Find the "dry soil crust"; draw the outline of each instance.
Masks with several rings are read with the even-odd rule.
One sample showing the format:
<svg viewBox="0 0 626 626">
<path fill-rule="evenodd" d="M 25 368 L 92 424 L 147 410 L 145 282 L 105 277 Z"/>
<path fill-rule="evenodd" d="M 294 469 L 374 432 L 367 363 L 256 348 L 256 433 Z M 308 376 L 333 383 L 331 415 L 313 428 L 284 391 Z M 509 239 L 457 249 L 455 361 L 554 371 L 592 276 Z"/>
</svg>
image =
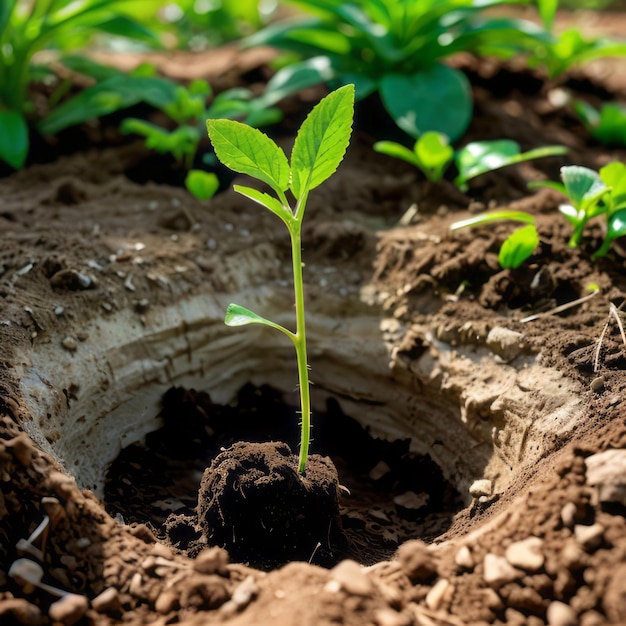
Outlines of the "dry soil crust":
<svg viewBox="0 0 626 626">
<path fill-rule="evenodd" d="M 609 326 L 596 363 L 594 351 L 608 317 L 609 303 L 621 304 L 625 294 L 623 258 L 616 252 L 595 263 L 589 256 L 598 243 L 599 227 L 591 228 L 581 250 L 566 247 L 568 231 L 554 212 L 559 198 L 547 191 L 526 198 L 525 181 L 543 175 L 556 178 L 561 161 L 553 160 L 483 178 L 465 198 L 446 185 L 428 186 L 411 170 L 370 152 L 370 134 L 358 129 L 343 169 L 311 199 L 304 244 L 309 298 L 319 359 L 335 354 L 323 339 L 349 343 L 335 372 L 341 403 L 356 401 L 394 415 L 392 401 L 355 393 L 348 382 L 372 368 L 389 384 L 431 404 L 440 399 L 447 405 L 443 429 L 424 430 L 421 442 L 463 491 L 476 479 L 486 477 L 443 535 L 426 544 L 417 537 L 403 544 L 394 557 L 364 568 L 345 560 L 329 571 L 300 561 L 267 573 L 230 561 L 226 550 L 208 546 L 192 560 L 157 539 L 145 524 L 116 522 L 86 485 L 99 487 L 89 472 L 109 444 L 132 443 L 131 433 L 121 443 L 113 425 L 137 419 L 136 413 L 116 422 L 101 419 L 89 397 L 113 410 L 128 400 L 118 396 L 122 377 L 136 375 L 98 350 L 104 344 L 132 345 L 134 335 L 145 353 L 143 385 L 172 382 L 151 377 L 151 336 L 173 305 L 182 307 L 201 295 L 219 311 L 234 293 L 278 311 L 288 301 L 288 241 L 273 219 L 228 192 L 207 203 L 194 202 L 181 190 L 161 185 L 132 183 L 123 175 L 144 157 L 135 147 L 86 152 L 0 180 L 2 339 L 0 450 L 0 615 L 6 623 L 263 624 L 385 626 L 485 624 L 618 625 L 626 622 L 626 525 L 623 517 L 626 431 L 624 353 L 616 323 Z M 555 141 L 569 146 L 571 162 L 595 167 L 625 154 L 589 143 L 566 111 L 551 105 L 545 87 L 531 76 L 467 65 L 476 85 L 477 113 L 471 138 L 512 136 L 526 148 Z M 466 215 L 471 199 L 534 211 L 543 240 L 539 253 L 520 271 L 501 271 L 495 258 L 505 226 L 450 237 L 448 224 Z M 222 382 L 233 387 L 247 375 L 276 383 L 270 367 L 258 374 L 229 369 L 227 354 L 239 340 L 217 331 L 202 338 L 211 349 L 220 347 Z M 19 557 L 42 563 L 46 583 L 73 593 L 61 598 L 18 581 L 8 570 Z M 588 283 L 599 284 L 601 294 L 565 313 L 522 323 L 520 318 L 582 296 Z M 205 327 L 180 314 L 178 339 L 194 336 Z M 166 373 L 180 367 L 177 354 L 160 364 Z M 431 422 L 424 407 L 408 420 Z M 467 459 L 476 459 L 471 475 L 462 476 Z M 195 343 L 180 350 L 192 362 Z M 79 371 L 92 372 L 93 381 L 76 378 Z M 47 529 L 27 540 L 47 518 Z M 374 377 L 364 387 L 385 387 Z M 60 415 L 76 420 L 66 430 Z M 332 388 L 331 381 L 321 380 L 322 393 Z M 537 87 L 520 94 L 517 84 Z M 74 430 L 82 435 L 64 446 Z"/>
</svg>

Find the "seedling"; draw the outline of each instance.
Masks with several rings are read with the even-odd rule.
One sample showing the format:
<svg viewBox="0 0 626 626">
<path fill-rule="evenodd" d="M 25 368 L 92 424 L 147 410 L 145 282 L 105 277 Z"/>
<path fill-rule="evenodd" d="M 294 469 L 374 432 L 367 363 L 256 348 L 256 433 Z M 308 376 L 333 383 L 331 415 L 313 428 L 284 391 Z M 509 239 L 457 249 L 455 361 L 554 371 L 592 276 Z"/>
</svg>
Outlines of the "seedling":
<svg viewBox="0 0 626 626">
<path fill-rule="evenodd" d="M 588 132 L 596 139 L 603 144 L 610 146 L 626 146 L 626 106 L 616 103 L 604 103 L 599 110 L 595 109 L 592 105 L 582 101 L 576 101 L 574 105 L 575 110 L 581 119 Z"/>
<path fill-rule="evenodd" d="M 298 131 L 289 161 L 283 150 L 272 140 L 260 131 L 242 123 L 231 120 L 211 119 L 207 121 L 208 133 L 218 159 L 231 170 L 257 179 L 271 188 L 275 196 L 247 186 L 234 185 L 235 191 L 266 208 L 279 217 L 287 227 L 291 241 L 292 262 L 295 302 L 296 328 L 294 332 L 255 313 L 240 305 L 232 303 L 226 308 L 225 323 L 230 326 L 261 324 L 283 332 L 293 343 L 296 351 L 301 407 L 301 441 L 299 459 L 299 473 L 305 474 L 310 438 L 310 396 L 306 341 L 301 229 L 309 193 L 332 175 L 342 161 L 350 139 L 354 105 L 354 85 L 346 85 L 329 94 L 315 106 Z M 287 191 L 295 198 L 295 205 L 289 202 Z"/>
<path fill-rule="evenodd" d="M 566 166 L 561 168 L 561 182 L 546 182 L 530 183 L 530 188 L 550 187 L 565 195 L 570 201 L 559 206 L 559 211 L 574 228 L 568 243 L 572 247 L 580 246 L 585 227 L 592 218 L 600 216 L 606 216 L 606 231 L 602 245 L 591 257 L 595 259 L 607 254 L 613 242 L 618 238 L 626 235 L 626 164 L 615 162 L 601 168 L 599 172 L 580 166 Z M 484 213 L 452 224 L 451 230 L 480 225 L 495 221 L 512 220 L 525 223 L 525 226 L 513 232 L 503 243 L 499 255 L 499 263 L 506 268 L 516 268 L 528 258 L 539 243 L 534 217 L 529 213 L 522 211 L 497 211 Z"/>
<path fill-rule="evenodd" d="M 381 141 L 374 144 L 374 149 L 381 153 L 407 161 L 422 171 L 431 182 L 439 182 L 453 160 L 459 173 L 454 180 L 454 184 L 461 190 L 466 191 L 470 180 L 482 174 L 525 161 L 537 158 L 564 154 L 567 149 L 561 146 L 546 146 L 522 153 L 518 144 L 511 140 L 503 140 L 472 142 L 455 152 L 445 135 L 435 132 L 427 132 L 416 141 L 412 150 L 401 144 L 390 141 Z"/>
</svg>

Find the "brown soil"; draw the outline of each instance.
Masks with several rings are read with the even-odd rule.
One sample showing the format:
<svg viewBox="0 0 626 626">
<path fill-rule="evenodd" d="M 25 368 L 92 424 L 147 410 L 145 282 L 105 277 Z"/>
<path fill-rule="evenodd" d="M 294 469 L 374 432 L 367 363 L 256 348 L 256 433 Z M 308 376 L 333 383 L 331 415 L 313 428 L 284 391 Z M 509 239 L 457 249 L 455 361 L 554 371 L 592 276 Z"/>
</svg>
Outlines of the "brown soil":
<svg viewBox="0 0 626 626">
<path fill-rule="evenodd" d="M 220 317 L 231 299 L 290 325 L 289 242 L 276 220 L 229 190 L 205 203 L 161 179 L 151 182 L 146 152 L 136 144 L 105 145 L 111 129 L 102 128 L 97 149 L 81 151 L 0 179 L 2 244 L 0 259 L 2 366 L 0 370 L 0 619 L 3 623 L 365 625 L 389 626 L 485 624 L 583 626 L 626 623 L 626 352 L 610 304 L 620 307 L 625 298 L 624 257 L 618 247 L 601 260 L 590 260 L 601 239 L 601 224 L 589 226 L 581 249 L 567 247 L 569 228 L 558 216 L 559 195 L 548 190 L 529 193 L 529 180 L 557 178 L 560 165 L 574 163 L 596 168 L 613 159 L 626 160 L 626 150 L 609 150 L 593 142 L 541 78 L 523 69 L 457 58 L 475 85 L 476 113 L 469 139 L 513 137 L 525 148 L 560 142 L 571 150 L 565 159 L 553 158 L 480 177 L 465 196 L 448 183 L 427 184 L 412 168 L 373 153 L 376 102 L 361 107 L 349 154 L 336 175 L 311 196 L 304 237 L 311 365 L 315 408 L 313 452 L 333 461 L 339 476 L 339 517 L 336 530 L 276 568 L 251 567 L 249 558 L 198 529 L 194 515 L 202 474 L 221 449 L 237 441 L 283 441 L 295 450 L 297 425 L 293 354 L 274 333 L 224 328 Z M 515 271 L 499 269 L 496 252 L 510 225 L 450 234 L 451 222 L 493 205 L 529 210 L 537 216 L 542 244 L 531 260 Z M 564 83 L 579 97 L 626 99 L 626 84 L 597 63 Z M 44 583 L 71 593 L 62 597 L 28 584 L 17 573 L 24 557 L 42 566 Z M 285 145 L 310 103 L 296 100 L 282 132 Z M 551 310 L 585 295 L 591 283 L 600 286 L 599 294 L 556 315 Z M 268 70 L 246 54 L 246 80 L 261 80 Z"/>
</svg>

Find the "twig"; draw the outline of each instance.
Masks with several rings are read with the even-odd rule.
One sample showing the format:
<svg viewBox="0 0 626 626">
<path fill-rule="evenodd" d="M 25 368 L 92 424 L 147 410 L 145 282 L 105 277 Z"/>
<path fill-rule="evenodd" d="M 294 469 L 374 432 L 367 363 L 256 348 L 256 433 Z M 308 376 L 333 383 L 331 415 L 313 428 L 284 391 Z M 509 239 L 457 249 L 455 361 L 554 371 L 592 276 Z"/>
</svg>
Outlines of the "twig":
<svg viewBox="0 0 626 626">
<path fill-rule="evenodd" d="M 596 347 L 594 359 L 594 372 L 598 372 L 599 368 L 600 353 L 606 332 L 608 329 L 611 319 L 611 314 L 615 318 L 622 338 L 623 343 L 626 347 L 626 335 L 622 321 L 619 315 L 619 312 L 626 301 L 625 299 L 617 308 L 613 303 L 609 303 L 609 312 L 607 320 L 599 337 Z"/>
<path fill-rule="evenodd" d="M 537 314 L 531 315 L 521 319 L 520 322 L 523 323 L 529 322 L 544 317 L 558 313 L 583 303 L 589 300 L 599 293 L 601 292 L 598 288 L 587 295 L 554 308 L 548 311 Z"/>
</svg>

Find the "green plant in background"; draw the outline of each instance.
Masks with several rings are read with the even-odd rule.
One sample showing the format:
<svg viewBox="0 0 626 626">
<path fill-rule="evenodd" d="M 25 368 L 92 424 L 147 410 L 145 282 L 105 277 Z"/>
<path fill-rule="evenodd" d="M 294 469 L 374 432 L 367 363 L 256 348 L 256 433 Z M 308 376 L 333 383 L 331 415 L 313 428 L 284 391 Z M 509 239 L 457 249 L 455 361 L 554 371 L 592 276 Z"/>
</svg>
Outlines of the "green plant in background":
<svg viewBox="0 0 626 626">
<path fill-rule="evenodd" d="M 430 131 L 421 136 L 415 143 L 412 150 L 401 144 L 390 141 L 382 141 L 374 143 L 374 150 L 392 157 L 401 159 L 419 168 L 432 183 L 440 181 L 449 165 L 454 161 L 458 173 L 454 180 L 454 184 L 463 191 L 467 190 L 469 180 L 487 172 L 496 170 L 511 165 L 537 158 L 564 154 L 567 149 L 561 146 L 545 146 L 522 153 L 519 144 L 511 140 L 500 140 L 472 142 L 456 151 L 449 144 L 448 138 L 440 133 Z"/>
<path fill-rule="evenodd" d="M 400 128 L 415 139 L 428 131 L 442 132 L 454 141 L 464 134 L 472 115 L 473 104 L 469 82 L 462 72 L 443 63 L 442 59 L 461 51 L 510 56 L 521 50 L 525 50 L 550 37 L 543 29 L 523 20 L 484 17 L 482 13 L 485 9 L 511 3 L 501 0 L 366 0 L 301 0 L 293 3 L 313 16 L 295 18 L 270 25 L 247 39 L 247 46 L 269 45 L 298 54 L 302 60 L 279 69 L 267 88 L 273 92 L 282 91 L 284 95 L 317 84 L 355 84 L 357 100 L 378 91 L 387 111 Z"/>
<path fill-rule="evenodd" d="M 579 166 L 566 166 L 560 169 L 562 182 L 548 181 L 530 184 L 529 187 L 550 187 L 565 195 L 570 202 L 559 206 L 559 211 L 574 228 L 568 243 L 572 248 L 581 245 L 584 228 L 590 220 L 602 215 L 606 219 L 604 240 L 601 246 L 591 257 L 595 259 L 607 254 L 613 242 L 618 238 L 626 235 L 626 165 L 618 161 L 605 166 L 598 172 L 588 168 Z M 499 254 L 500 265 L 505 268 L 516 268 L 529 258 L 539 243 L 539 239 L 534 218 L 531 214 L 523 211 L 505 211 L 483 213 L 451 224 L 451 230 L 478 226 L 497 221 L 517 221 L 525 224 L 506 238 L 501 247 Z"/>
<path fill-rule="evenodd" d="M 296 351 L 301 405 L 301 438 L 299 460 L 299 472 L 304 475 L 310 440 L 310 395 L 306 340 L 301 228 L 309 193 L 332 175 L 342 161 L 350 139 L 354 105 L 354 86 L 347 85 L 329 94 L 315 106 L 298 131 L 289 161 L 281 148 L 259 130 L 233 120 L 207 120 L 208 133 L 218 159 L 231 170 L 254 177 L 271 188 L 276 196 L 245 186 L 235 185 L 234 190 L 268 209 L 280 218 L 286 226 L 290 235 L 295 299 L 296 332 L 268 320 L 237 304 L 230 304 L 226 310 L 225 323 L 230 326 L 261 324 L 279 330 L 293 342 Z M 296 203 L 291 204 L 287 196 L 289 190 Z"/>
<path fill-rule="evenodd" d="M 22 167 L 28 153 L 29 137 L 28 116 L 33 113 L 33 107 L 28 98 L 28 86 L 35 73 L 43 71 L 32 63 L 35 53 L 47 47 L 62 49 L 80 44 L 89 36 L 99 32 L 135 39 L 159 46 L 158 36 L 143 26 L 140 18 L 147 9 L 146 3 L 139 0 L 1 0 L 0 5 L 0 159 L 16 169 Z M 154 11 L 162 2 L 150 3 L 149 11 Z"/>
<path fill-rule="evenodd" d="M 626 106 L 616 103 L 604 103 L 599 110 L 587 103 L 582 101 L 576 101 L 574 105 L 575 110 L 581 119 L 588 132 L 596 139 L 603 144 L 610 146 L 626 146 Z"/>
<path fill-rule="evenodd" d="M 576 28 L 567 29 L 557 34 L 553 32 L 556 13 L 559 4 L 558 0 L 537 0 L 537 7 L 544 26 L 552 35 L 551 39 L 538 40 L 533 49 L 529 48 L 529 64 L 533 67 L 543 67 L 549 78 L 553 79 L 562 75 L 572 67 L 582 65 L 595 59 L 613 56 L 622 56 L 626 54 L 626 44 L 606 37 L 586 37 Z M 575 8 L 582 8 L 577 1 Z"/>
</svg>

